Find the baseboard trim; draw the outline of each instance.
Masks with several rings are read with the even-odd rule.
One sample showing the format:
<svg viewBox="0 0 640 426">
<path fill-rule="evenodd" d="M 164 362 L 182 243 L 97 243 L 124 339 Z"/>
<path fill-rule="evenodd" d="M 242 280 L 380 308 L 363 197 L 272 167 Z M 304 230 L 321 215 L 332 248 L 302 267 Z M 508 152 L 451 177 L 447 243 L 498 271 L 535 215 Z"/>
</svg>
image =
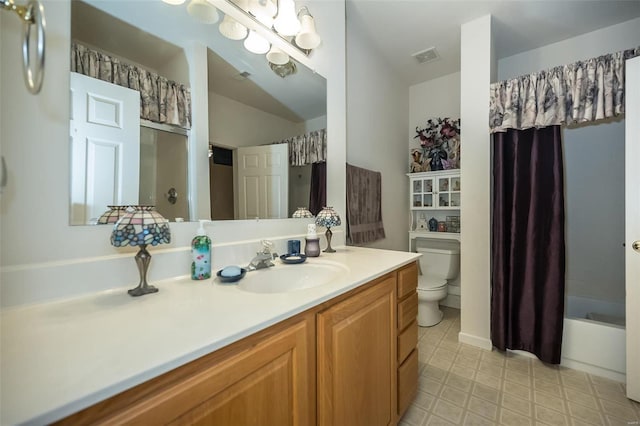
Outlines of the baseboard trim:
<svg viewBox="0 0 640 426">
<path fill-rule="evenodd" d="M 460 332 L 458 335 L 458 341 L 462 343 L 468 344 L 474 346 L 487 350 L 492 350 L 493 345 L 490 339 L 488 339 Z"/>
<path fill-rule="evenodd" d="M 602 377 L 619 382 L 626 383 L 626 374 L 603 368 L 571 359 L 565 358 L 563 357 L 561 360 L 561 366 L 566 367 L 577 370 L 586 372 L 593 375 Z"/>
</svg>

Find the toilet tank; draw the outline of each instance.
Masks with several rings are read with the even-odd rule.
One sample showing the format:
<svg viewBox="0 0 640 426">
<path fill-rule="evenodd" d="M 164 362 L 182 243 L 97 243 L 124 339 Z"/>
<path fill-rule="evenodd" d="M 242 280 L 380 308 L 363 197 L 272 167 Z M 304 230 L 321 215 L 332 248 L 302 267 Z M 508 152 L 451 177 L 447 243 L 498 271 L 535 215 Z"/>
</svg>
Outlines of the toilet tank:
<svg viewBox="0 0 640 426">
<path fill-rule="evenodd" d="M 460 251 L 458 243 L 442 242 L 432 242 L 427 245 L 417 247 L 417 252 L 422 254 L 419 260 L 422 273 L 426 276 L 430 276 L 447 279 L 452 279 L 458 276 L 460 265 Z"/>
</svg>

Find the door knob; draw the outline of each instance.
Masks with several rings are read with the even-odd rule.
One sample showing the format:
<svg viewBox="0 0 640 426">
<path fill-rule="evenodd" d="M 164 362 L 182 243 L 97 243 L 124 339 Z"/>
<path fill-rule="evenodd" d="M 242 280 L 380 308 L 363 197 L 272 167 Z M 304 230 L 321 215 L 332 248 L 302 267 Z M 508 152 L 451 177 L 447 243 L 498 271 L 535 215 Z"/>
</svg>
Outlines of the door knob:
<svg viewBox="0 0 640 426">
<path fill-rule="evenodd" d="M 632 244 L 632 248 L 636 251 L 640 252 L 640 240 L 636 241 L 635 240 Z"/>
</svg>

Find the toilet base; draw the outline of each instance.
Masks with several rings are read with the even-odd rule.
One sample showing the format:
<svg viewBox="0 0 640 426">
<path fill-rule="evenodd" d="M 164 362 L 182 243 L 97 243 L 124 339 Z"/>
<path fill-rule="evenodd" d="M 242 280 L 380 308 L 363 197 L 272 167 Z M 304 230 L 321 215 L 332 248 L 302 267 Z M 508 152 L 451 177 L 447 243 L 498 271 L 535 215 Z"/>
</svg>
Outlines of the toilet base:
<svg viewBox="0 0 640 426">
<path fill-rule="evenodd" d="M 443 314 L 439 307 L 438 301 L 419 301 L 417 321 L 419 326 L 424 327 L 429 327 L 434 326 L 441 322 Z"/>
</svg>

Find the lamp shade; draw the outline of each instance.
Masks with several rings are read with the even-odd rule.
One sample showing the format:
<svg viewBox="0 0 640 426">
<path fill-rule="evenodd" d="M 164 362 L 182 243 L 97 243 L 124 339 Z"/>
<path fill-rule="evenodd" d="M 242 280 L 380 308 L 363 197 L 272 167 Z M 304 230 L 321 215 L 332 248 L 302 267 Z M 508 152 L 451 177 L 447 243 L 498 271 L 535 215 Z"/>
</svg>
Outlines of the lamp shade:
<svg viewBox="0 0 640 426">
<path fill-rule="evenodd" d="M 309 218 L 313 217 L 313 214 L 305 207 L 298 207 L 296 211 L 293 213 L 292 217 L 295 218 Z"/>
<path fill-rule="evenodd" d="M 244 47 L 249 51 L 256 54 L 264 54 L 268 52 L 270 47 L 270 43 L 263 37 L 258 34 L 253 30 L 250 30 L 248 37 L 244 41 Z"/>
<path fill-rule="evenodd" d="M 339 216 L 332 207 L 323 207 L 316 217 L 315 221 L 316 225 L 326 227 L 328 228 L 341 225 L 341 220 Z"/>
<path fill-rule="evenodd" d="M 210 3 L 206 0 L 191 0 L 187 8 L 189 15 L 196 20 L 202 23 L 207 24 L 212 24 L 216 23 L 219 19 L 219 15 L 217 9 Z"/>
<path fill-rule="evenodd" d="M 274 46 L 272 46 L 266 56 L 269 62 L 278 65 L 283 65 L 289 62 L 289 55 L 284 52 L 280 49 Z"/>
<path fill-rule="evenodd" d="M 308 12 L 306 13 L 302 12 L 300 16 L 301 27 L 300 32 L 296 35 L 295 40 L 296 45 L 304 49 L 313 49 L 319 46 L 321 39 L 316 31 L 314 18 Z"/>
<path fill-rule="evenodd" d="M 248 32 L 247 28 L 229 15 L 225 15 L 222 22 L 219 26 L 219 30 L 222 35 L 229 39 L 234 40 L 241 40 L 246 37 Z"/>
<path fill-rule="evenodd" d="M 155 210 L 155 206 L 133 206 L 115 223 L 111 236 L 111 243 L 114 247 L 151 245 L 155 246 L 159 244 L 170 243 L 171 237 L 168 222 L 162 215 Z"/>
<path fill-rule="evenodd" d="M 274 28 L 280 35 L 287 36 L 293 36 L 297 34 L 300 29 L 300 21 L 299 21 L 295 11 L 295 4 L 293 0 L 280 0 L 279 4 L 278 13 L 274 22 Z"/>
<path fill-rule="evenodd" d="M 126 205 L 121 206 L 109 205 L 107 211 L 100 216 L 97 222 L 99 224 L 112 224 L 117 222 L 127 211 L 128 206 Z"/>
</svg>

